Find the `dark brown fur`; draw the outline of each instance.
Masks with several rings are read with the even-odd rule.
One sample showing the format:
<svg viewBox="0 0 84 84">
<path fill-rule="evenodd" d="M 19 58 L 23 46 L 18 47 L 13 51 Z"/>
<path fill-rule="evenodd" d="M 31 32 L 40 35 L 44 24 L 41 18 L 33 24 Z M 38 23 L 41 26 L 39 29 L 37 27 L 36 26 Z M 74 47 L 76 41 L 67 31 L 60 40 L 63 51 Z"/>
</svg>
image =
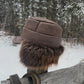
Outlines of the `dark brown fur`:
<svg viewBox="0 0 84 84">
<path fill-rule="evenodd" d="M 48 70 L 48 67 L 53 64 L 57 64 L 58 62 L 58 60 L 60 56 L 63 52 L 64 51 L 64 47 L 62 46 L 57 47 L 59 48 L 52 48 L 45 46 L 41 45 L 37 45 L 31 42 L 25 41 L 23 41 L 21 46 L 20 55 L 20 59 L 23 64 L 28 67 L 34 69 L 32 70 L 37 69 L 37 70 L 40 69 L 44 69 Z"/>
</svg>

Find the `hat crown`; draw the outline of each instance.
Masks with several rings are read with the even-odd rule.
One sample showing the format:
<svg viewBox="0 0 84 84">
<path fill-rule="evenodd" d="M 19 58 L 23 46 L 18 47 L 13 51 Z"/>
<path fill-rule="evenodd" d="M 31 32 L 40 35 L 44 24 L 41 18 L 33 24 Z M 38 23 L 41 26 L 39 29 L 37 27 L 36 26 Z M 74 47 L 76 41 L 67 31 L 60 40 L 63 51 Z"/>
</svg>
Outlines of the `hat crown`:
<svg viewBox="0 0 84 84">
<path fill-rule="evenodd" d="M 59 34 L 63 32 L 61 32 L 62 30 L 62 28 L 56 23 L 50 20 L 44 18 L 36 17 L 32 17 L 28 19 L 27 23 L 26 23 L 24 28 L 29 29 L 36 32 L 48 35 L 52 35 L 53 37 L 53 35 L 60 36 L 62 34 Z"/>
<path fill-rule="evenodd" d="M 38 43 L 38 41 L 41 45 L 41 43 L 47 45 L 48 44 L 49 46 L 51 43 L 51 47 L 53 44 L 59 45 L 60 41 L 61 43 L 62 32 L 62 28 L 56 23 L 50 20 L 44 18 L 36 17 L 30 17 L 26 23 L 23 29 L 23 34 L 22 35 L 23 39 L 26 39 L 30 41 L 34 41 Z M 32 32 L 31 36 L 30 33 L 30 32 Z M 48 43 L 47 41 L 49 41 L 49 44 Z M 26 32 L 29 31 L 28 33 Z M 52 38 L 54 39 L 49 39 Z M 57 39 L 57 44 L 56 42 Z"/>
</svg>

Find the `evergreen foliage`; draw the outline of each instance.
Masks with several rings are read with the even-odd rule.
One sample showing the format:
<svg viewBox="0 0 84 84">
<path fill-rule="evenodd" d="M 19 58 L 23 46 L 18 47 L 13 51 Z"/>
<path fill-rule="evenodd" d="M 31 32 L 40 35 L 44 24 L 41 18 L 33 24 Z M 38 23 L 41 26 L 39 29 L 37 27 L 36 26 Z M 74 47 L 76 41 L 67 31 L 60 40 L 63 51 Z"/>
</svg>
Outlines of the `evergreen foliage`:
<svg viewBox="0 0 84 84">
<path fill-rule="evenodd" d="M 1 9 L 0 14 L 0 29 L 8 32 L 13 35 L 17 35 L 16 36 L 21 34 L 22 29 L 25 23 L 29 16 L 34 16 L 43 17 L 47 18 L 56 22 L 60 25 L 61 25 L 64 31 L 63 33 L 63 37 L 66 38 L 73 38 L 84 39 L 84 1 L 82 0 L 75 0 L 77 1 L 71 0 L 0 0 L 0 11 Z"/>
</svg>

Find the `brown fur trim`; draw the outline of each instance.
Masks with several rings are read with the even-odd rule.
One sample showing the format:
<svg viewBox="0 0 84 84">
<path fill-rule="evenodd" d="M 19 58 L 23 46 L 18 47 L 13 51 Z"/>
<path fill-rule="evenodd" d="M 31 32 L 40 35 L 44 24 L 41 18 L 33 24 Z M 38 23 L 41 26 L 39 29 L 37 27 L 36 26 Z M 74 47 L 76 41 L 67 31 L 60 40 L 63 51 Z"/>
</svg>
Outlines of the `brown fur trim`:
<svg viewBox="0 0 84 84">
<path fill-rule="evenodd" d="M 43 66 L 39 67 L 28 67 L 28 72 L 36 72 L 38 74 L 46 73 L 48 70 L 48 66 Z"/>
<path fill-rule="evenodd" d="M 46 46 L 33 44 L 32 42 L 24 41 L 23 41 L 21 46 L 20 55 L 20 59 L 23 64 L 28 67 L 31 67 L 36 69 L 40 68 L 39 69 L 43 68 L 48 69 L 49 66 L 53 64 L 57 64 L 58 62 L 58 60 L 60 56 L 63 52 L 64 51 L 64 47 L 62 46 L 57 47 L 59 48 L 51 48 Z"/>
</svg>

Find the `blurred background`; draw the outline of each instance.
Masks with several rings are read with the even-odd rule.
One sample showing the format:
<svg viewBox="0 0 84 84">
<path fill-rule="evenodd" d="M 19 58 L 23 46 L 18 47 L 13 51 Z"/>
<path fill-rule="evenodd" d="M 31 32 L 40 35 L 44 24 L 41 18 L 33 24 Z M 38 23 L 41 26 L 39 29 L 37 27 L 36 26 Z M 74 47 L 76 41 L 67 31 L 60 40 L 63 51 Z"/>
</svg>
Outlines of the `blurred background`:
<svg viewBox="0 0 84 84">
<path fill-rule="evenodd" d="M 60 57 L 59 62 L 57 66 L 53 65 L 49 68 L 48 72 L 56 70 L 73 66 L 79 63 L 84 61 L 84 0 L 0 0 L 0 81 L 8 79 L 10 75 L 17 74 L 21 77 L 27 72 L 27 70 L 25 66 L 24 66 L 20 63 L 19 54 L 21 44 L 20 43 L 21 39 L 20 36 L 22 32 L 23 27 L 29 17 L 34 16 L 47 18 L 56 22 L 63 28 L 63 36 L 62 45 L 63 45 L 65 49 L 63 54 Z M 17 42 L 18 44 L 18 45 L 16 44 Z"/>
<path fill-rule="evenodd" d="M 64 31 L 63 32 L 63 38 L 68 41 L 72 41 L 71 40 L 76 42 L 79 43 L 84 43 L 84 0 L 0 0 L 0 30 L 2 30 L 8 32 L 8 34 L 18 36 L 21 34 L 22 30 L 23 27 L 25 23 L 28 18 L 28 17 L 33 16 L 44 17 L 54 21 L 58 23 L 62 27 Z M 72 39 L 73 37 L 73 40 Z"/>
</svg>

